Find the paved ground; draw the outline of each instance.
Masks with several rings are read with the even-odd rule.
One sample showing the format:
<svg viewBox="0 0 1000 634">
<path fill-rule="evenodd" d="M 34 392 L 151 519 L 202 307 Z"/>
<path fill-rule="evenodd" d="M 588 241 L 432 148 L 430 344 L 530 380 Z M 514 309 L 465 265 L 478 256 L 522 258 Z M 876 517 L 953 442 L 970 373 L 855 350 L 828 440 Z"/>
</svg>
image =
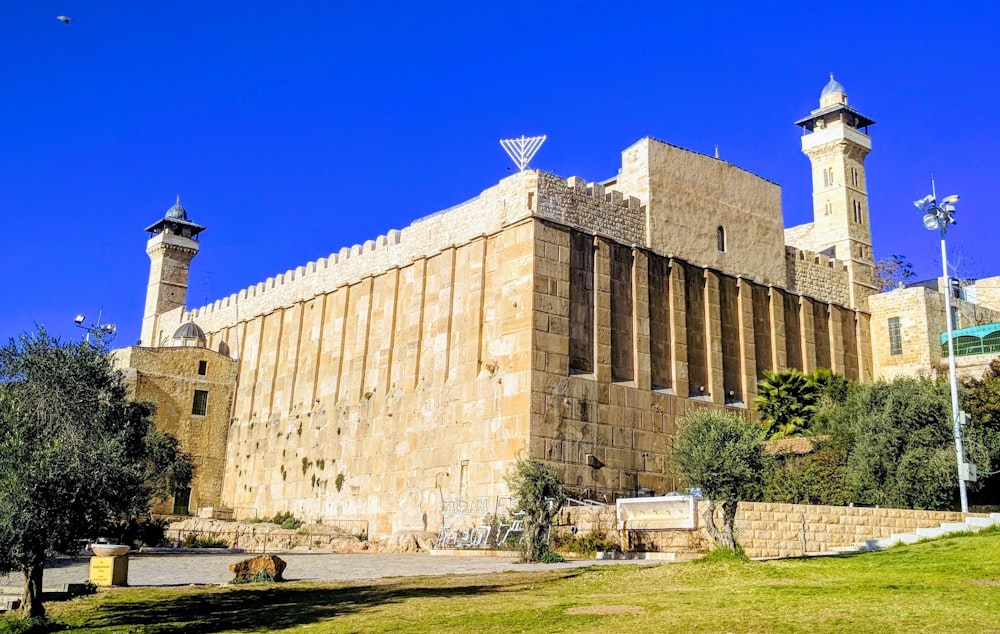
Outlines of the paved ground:
<svg viewBox="0 0 1000 634">
<path fill-rule="evenodd" d="M 289 580 L 360 580 L 394 576 L 407 576 L 486 573 L 514 570 L 551 570 L 595 565 L 628 563 L 619 561 L 572 561 L 564 564 L 534 565 L 517 564 L 510 558 L 471 556 L 434 556 L 427 554 L 383 554 L 279 553 L 280 557 L 288 563 L 284 576 Z M 233 575 L 228 569 L 229 564 L 253 556 L 252 554 L 185 554 L 181 555 L 142 555 L 130 557 L 128 583 L 133 586 L 171 586 L 195 584 L 217 584 L 229 581 Z M 88 579 L 89 559 L 82 558 L 77 560 L 61 560 L 44 572 L 44 584 L 46 588 L 72 582 L 84 582 Z M 21 586 L 24 580 L 20 575 L 0 576 L 0 586 Z"/>
</svg>

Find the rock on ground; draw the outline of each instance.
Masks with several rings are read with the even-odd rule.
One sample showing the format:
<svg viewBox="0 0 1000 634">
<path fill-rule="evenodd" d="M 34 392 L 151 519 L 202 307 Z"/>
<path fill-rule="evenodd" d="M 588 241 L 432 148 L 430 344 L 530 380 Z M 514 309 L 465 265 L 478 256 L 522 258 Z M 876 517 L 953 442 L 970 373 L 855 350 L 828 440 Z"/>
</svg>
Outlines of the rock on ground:
<svg viewBox="0 0 1000 634">
<path fill-rule="evenodd" d="M 229 568 L 234 574 L 233 582 L 247 582 L 260 580 L 265 577 L 269 577 L 272 581 L 284 581 L 282 574 L 287 565 L 285 561 L 274 555 L 262 555 L 231 564 Z"/>
</svg>

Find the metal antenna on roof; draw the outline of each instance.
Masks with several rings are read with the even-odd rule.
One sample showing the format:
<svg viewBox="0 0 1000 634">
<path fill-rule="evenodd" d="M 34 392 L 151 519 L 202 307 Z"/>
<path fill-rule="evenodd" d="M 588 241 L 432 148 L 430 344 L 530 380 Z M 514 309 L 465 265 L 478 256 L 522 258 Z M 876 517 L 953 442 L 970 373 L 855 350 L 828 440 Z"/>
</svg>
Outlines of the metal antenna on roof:
<svg viewBox="0 0 1000 634">
<path fill-rule="evenodd" d="M 521 172 L 525 169 L 546 139 L 545 135 L 534 137 L 527 137 L 523 136 L 519 139 L 512 139 L 500 140 L 501 145 L 507 154 Z"/>
<path fill-rule="evenodd" d="M 719 148 L 718 144 L 715 144 L 714 158 L 717 159 L 719 159 L 720 158 L 719 153 Z"/>
</svg>

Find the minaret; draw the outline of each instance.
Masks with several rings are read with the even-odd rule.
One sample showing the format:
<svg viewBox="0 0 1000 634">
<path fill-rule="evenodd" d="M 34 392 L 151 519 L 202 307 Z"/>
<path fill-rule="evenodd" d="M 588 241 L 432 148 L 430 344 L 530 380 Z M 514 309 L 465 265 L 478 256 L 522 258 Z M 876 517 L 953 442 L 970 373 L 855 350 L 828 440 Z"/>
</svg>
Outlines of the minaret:
<svg viewBox="0 0 1000 634">
<path fill-rule="evenodd" d="M 206 228 L 190 221 L 178 195 L 176 204 L 168 209 L 164 217 L 145 229 L 152 235 L 147 243 L 146 251 L 150 258 L 150 272 L 141 335 L 140 345 L 154 347 L 163 344 L 163 338 L 159 332 L 159 319 L 161 315 L 185 305 L 190 263 L 199 250 L 198 234 Z"/>
<path fill-rule="evenodd" d="M 829 83 L 821 91 L 819 108 L 795 123 L 803 128 L 802 150 L 810 159 L 812 166 L 814 211 L 813 242 L 816 250 L 834 256 L 847 264 L 850 282 L 850 302 L 852 307 L 866 309 L 868 296 L 876 291 L 873 282 L 874 267 L 864 161 L 872 146 L 867 127 L 875 122 L 848 106 L 846 90 L 831 74 Z"/>
</svg>

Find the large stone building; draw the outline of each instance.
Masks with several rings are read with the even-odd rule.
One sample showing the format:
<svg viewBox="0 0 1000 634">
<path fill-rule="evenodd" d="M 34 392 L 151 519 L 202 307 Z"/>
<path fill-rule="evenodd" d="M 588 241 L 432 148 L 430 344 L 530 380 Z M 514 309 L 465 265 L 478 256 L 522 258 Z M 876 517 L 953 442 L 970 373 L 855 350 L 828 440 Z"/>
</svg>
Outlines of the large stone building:
<svg viewBox="0 0 1000 634">
<path fill-rule="evenodd" d="M 727 407 L 746 415 L 764 370 L 827 367 L 858 381 L 873 379 L 869 305 L 873 268 L 864 161 L 870 147 L 867 118 L 848 106 L 844 88 L 831 78 L 816 110 L 802 120 L 802 148 L 812 163 L 814 222 L 785 230 L 778 186 L 727 162 L 646 137 L 624 150 L 618 175 L 596 183 L 529 170 L 504 179 L 472 200 L 262 282 L 199 309 L 184 306 L 188 271 L 201 229 L 178 204 L 149 229 L 150 280 L 140 346 L 118 353 L 138 385 L 137 392 L 161 402 L 157 420 L 202 456 L 189 510 L 226 507 L 241 515 L 289 511 L 305 519 L 367 519 L 372 533 L 434 528 L 494 511 L 507 492 L 503 474 L 519 455 L 548 461 L 575 496 L 604 500 L 645 490 L 665 493 L 678 487 L 665 463 L 678 420 L 695 407 Z"/>
</svg>

